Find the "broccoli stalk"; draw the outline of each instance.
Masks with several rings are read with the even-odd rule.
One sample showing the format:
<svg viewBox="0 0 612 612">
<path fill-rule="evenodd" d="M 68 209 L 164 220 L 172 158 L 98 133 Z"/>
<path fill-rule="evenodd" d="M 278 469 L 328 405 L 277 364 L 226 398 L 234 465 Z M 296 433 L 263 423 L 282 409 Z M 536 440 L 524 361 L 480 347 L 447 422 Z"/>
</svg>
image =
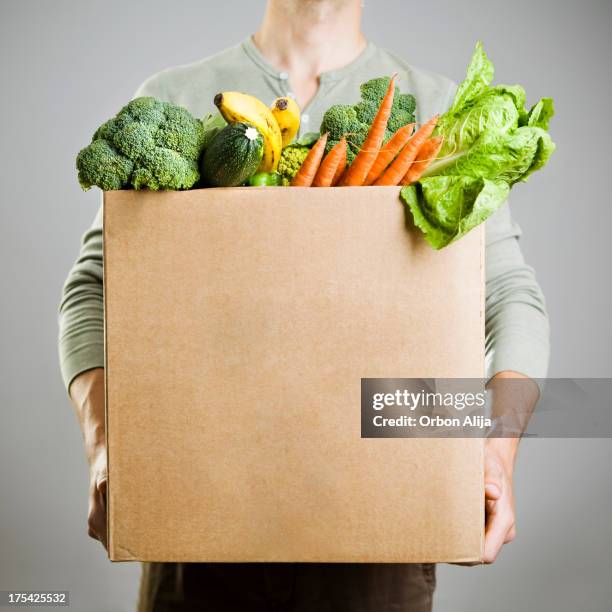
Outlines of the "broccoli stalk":
<svg viewBox="0 0 612 612">
<path fill-rule="evenodd" d="M 106 122 L 96 130 L 91 143 L 78 154 L 76 162 L 80 185 L 86 190 L 95 185 L 104 190 L 120 189 L 132 187 L 136 189 L 148 188 L 154 190 L 164 189 L 173 190 L 191 188 L 199 179 L 198 160 L 202 150 L 204 139 L 204 130 L 202 122 L 194 117 L 184 108 L 150 97 L 140 97 L 131 101 L 113 118 Z"/>
<path fill-rule="evenodd" d="M 354 105 L 334 105 L 325 112 L 320 129 L 320 133 L 329 133 L 326 149 L 328 151 L 345 135 L 348 143 L 347 154 L 347 160 L 351 163 L 363 144 L 371 124 L 376 114 L 389 85 L 389 77 L 373 78 L 360 86 L 361 100 Z M 410 94 L 401 94 L 398 87 L 396 87 L 390 116 L 385 137 L 385 143 L 401 126 L 415 121 L 414 113 L 416 106 L 415 97 Z"/>
</svg>

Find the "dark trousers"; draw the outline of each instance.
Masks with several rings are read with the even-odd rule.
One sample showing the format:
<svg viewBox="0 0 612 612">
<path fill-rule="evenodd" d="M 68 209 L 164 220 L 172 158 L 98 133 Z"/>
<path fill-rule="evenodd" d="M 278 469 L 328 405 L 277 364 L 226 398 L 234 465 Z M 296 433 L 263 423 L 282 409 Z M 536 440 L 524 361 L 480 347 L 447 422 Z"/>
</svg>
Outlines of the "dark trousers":
<svg viewBox="0 0 612 612">
<path fill-rule="evenodd" d="M 284 564 L 257 563 L 245 564 L 186 563 L 144 563 L 138 612 L 226 612 L 239 610 L 247 612 L 431 612 L 435 583 L 435 564 Z"/>
</svg>

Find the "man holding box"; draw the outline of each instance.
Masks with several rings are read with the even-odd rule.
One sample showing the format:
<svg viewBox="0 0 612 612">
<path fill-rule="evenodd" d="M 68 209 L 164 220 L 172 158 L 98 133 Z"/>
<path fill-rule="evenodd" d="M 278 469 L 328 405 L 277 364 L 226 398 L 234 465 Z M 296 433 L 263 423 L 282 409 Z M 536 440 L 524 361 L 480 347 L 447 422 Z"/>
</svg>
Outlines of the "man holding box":
<svg viewBox="0 0 612 612">
<path fill-rule="evenodd" d="M 324 111 L 333 104 L 357 100 L 359 84 L 371 78 L 396 72 L 403 90 L 415 94 L 419 122 L 447 109 L 455 93 L 455 84 L 443 77 L 417 69 L 366 40 L 360 28 L 361 8 L 358 0 L 268 0 L 262 26 L 252 38 L 209 59 L 161 72 L 144 82 L 136 95 L 149 95 L 184 106 L 196 116 L 205 116 L 217 91 L 243 90 L 267 101 L 279 96 L 294 96 L 303 110 L 301 132 L 317 130 Z M 157 563 L 144 565 L 140 607 L 141 611 L 188 610 L 372 610 L 431 610 L 436 571 L 432 564 L 185 564 Z M 106 453 L 105 449 L 102 228 L 100 212 L 83 240 L 80 256 L 66 281 L 60 312 L 60 352 L 63 377 L 80 420 L 90 469 L 89 535 L 106 545 Z M 524 262 L 518 244 L 519 231 L 505 206 L 487 222 L 486 271 L 486 341 L 488 377 L 545 377 L 548 358 L 548 323 L 543 297 L 532 271 Z M 493 563 L 503 545 L 515 538 L 512 475 L 518 438 L 487 440 L 485 459 L 485 487 L 487 510 L 485 562 Z M 537 396 L 537 388 L 533 382 L 533 393 L 521 399 L 527 412 Z"/>
</svg>

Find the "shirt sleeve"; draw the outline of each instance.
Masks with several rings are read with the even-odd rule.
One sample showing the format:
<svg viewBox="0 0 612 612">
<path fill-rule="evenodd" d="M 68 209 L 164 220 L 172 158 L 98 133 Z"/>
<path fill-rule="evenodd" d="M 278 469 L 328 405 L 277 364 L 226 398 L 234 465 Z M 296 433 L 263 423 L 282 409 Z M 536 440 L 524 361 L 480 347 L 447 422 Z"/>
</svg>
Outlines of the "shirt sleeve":
<svg viewBox="0 0 612 612">
<path fill-rule="evenodd" d="M 104 366 L 104 319 L 103 296 L 103 255 L 102 208 L 100 208 L 92 225 L 82 238 L 80 254 L 72 267 L 64 284 L 59 312 L 59 353 L 62 376 L 67 389 L 76 376 L 87 370 Z"/>
<path fill-rule="evenodd" d="M 64 284 L 59 311 L 59 351 L 60 367 L 64 383 L 68 391 L 73 380 L 80 374 L 93 368 L 104 367 L 104 316 L 103 293 L 103 235 L 102 224 L 103 212 L 101 206 L 91 226 L 82 237 L 80 252 Z M 163 72 L 146 80 L 136 92 L 135 97 L 151 95 L 163 99 L 169 99 L 163 84 Z"/>
<path fill-rule="evenodd" d="M 544 296 L 536 279 L 533 268 L 526 264 L 519 245 L 520 227 L 512 220 L 508 202 L 486 221 L 486 250 L 485 255 L 486 277 L 485 324 L 486 371 L 488 378 L 502 371 L 511 370 L 533 378 L 544 378 L 547 372 L 549 357 L 549 323 Z"/>
<path fill-rule="evenodd" d="M 546 377 L 550 353 L 549 334 L 549 323 L 544 296 L 536 278 L 533 268 L 526 264 L 519 243 L 521 229 L 512 219 L 508 201 L 486 221 L 486 239 L 485 260 L 486 276 L 485 317 L 485 356 L 486 376 L 489 378 L 502 371 L 514 371 L 535 379 Z M 457 88 L 456 83 L 451 83 L 446 100 L 439 112 L 445 112 L 452 104 Z"/>
</svg>

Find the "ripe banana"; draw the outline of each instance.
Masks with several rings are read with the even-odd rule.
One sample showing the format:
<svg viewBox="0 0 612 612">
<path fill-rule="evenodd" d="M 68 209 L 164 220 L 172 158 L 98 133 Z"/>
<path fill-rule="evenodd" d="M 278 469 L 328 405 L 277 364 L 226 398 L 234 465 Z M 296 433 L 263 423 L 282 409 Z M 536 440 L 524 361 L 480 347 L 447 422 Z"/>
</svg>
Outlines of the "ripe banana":
<svg viewBox="0 0 612 612">
<path fill-rule="evenodd" d="M 299 129 L 300 123 L 300 109 L 295 100 L 289 97 L 279 97 L 272 103 L 271 108 L 273 114 L 276 119 L 281 131 L 282 139 L 282 146 L 285 147 L 291 143 L 295 137 Z"/>
<path fill-rule="evenodd" d="M 215 104 L 226 121 L 231 122 L 244 122 L 253 125 L 262 134 L 264 141 L 264 151 L 262 161 L 257 172 L 276 172 L 282 149 L 282 138 L 280 128 L 272 112 L 265 104 L 255 97 L 244 93 L 228 91 L 217 94 L 214 99 Z"/>
</svg>

